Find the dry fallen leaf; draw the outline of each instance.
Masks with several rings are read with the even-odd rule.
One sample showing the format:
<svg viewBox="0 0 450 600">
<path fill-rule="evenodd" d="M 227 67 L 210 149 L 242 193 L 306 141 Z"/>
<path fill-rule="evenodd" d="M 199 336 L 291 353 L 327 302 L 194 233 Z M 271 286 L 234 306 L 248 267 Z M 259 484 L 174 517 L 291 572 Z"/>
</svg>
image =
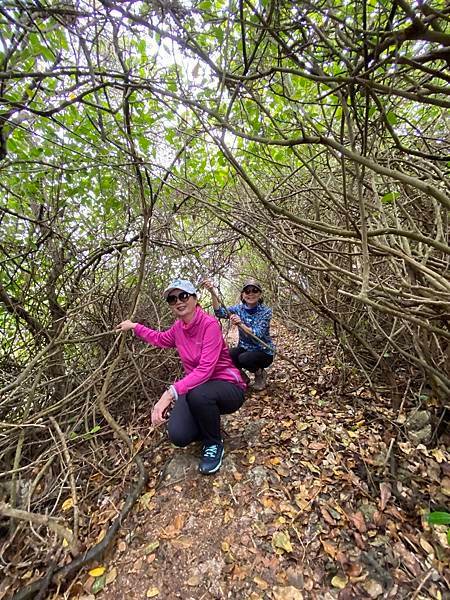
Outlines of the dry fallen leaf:
<svg viewBox="0 0 450 600">
<path fill-rule="evenodd" d="M 158 588 L 156 587 L 151 587 L 147 589 L 146 596 L 148 598 L 152 598 L 158 596 L 159 594 L 160 593 Z"/>
<path fill-rule="evenodd" d="M 269 585 L 266 581 L 261 578 L 257 576 L 256 575 L 253 579 L 253 580 L 259 588 L 263 590 L 267 590 L 269 586 Z"/>
<path fill-rule="evenodd" d="M 33 570 L 28 570 L 25 574 L 21 576 L 21 579 L 24 580 L 29 579 L 31 578 L 33 574 Z"/>
<path fill-rule="evenodd" d="M 185 516 L 181 514 L 177 514 L 174 518 L 173 522 L 165 528 L 161 536 L 167 539 L 171 539 L 178 535 L 178 534 L 183 527 L 185 520 Z"/>
<path fill-rule="evenodd" d="M 286 552 L 292 552 L 293 549 L 288 532 L 278 531 L 273 534 L 272 544 L 275 549 L 280 549 Z"/>
<path fill-rule="evenodd" d="M 321 542 L 326 553 L 332 557 L 333 558 L 335 558 L 337 553 L 337 549 L 335 545 L 332 543 L 326 540 L 321 540 Z"/>
<path fill-rule="evenodd" d="M 327 445 L 323 443 L 317 442 L 313 442 L 308 445 L 308 447 L 309 449 L 314 450 L 319 450 L 327 448 Z"/>
<path fill-rule="evenodd" d="M 159 547 L 160 543 L 158 540 L 156 540 L 152 542 L 145 546 L 144 551 L 143 549 L 144 554 L 150 554 L 152 553 Z"/>
<path fill-rule="evenodd" d="M 149 509 L 151 499 L 152 499 L 156 492 L 156 491 L 157 490 L 153 489 L 144 494 L 139 498 L 139 502 L 146 508 Z"/>
<path fill-rule="evenodd" d="M 297 431 L 302 432 L 300 431 L 304 431 L 310 427 L 312 425 L 309 423 L 304 422 L 300 421 L 298 421 L 295 423 Z"/>
<path fill-rule="evenodd" d="M 191 587 L 195 587 L 199 585 L 201 583 L 201 579 L 198 575 L 194 575 L 189 578 L 186 583 L 187 583 L 187 585 Z"/>
<path fill-rule="evenodd" d="M 62 546 L 64 547 L 68 547 L 69 545 L 69 543 L 67 539 L 65 537 L 62 542 Z M 71 533 L 73 533 L 73 531 L 69 528 L 66 529 Z"/>
<path fill-rule="evenodd" d="M 105 583 L 107 585 L 115 581 L 116 578 L 118 573 L 116 568 L 114 566 L 107 574 L 106 576 Z"/>
<path fill-rule="evenodd" d="M 434 457 L 438 463 L 442 463 L 446 458 L 444 454 L 441 449 L 436 448 L 431 451 L 431 453 Z"/>
<path fill-rule="evenodd" d="M 106 570 L 105 567 L 98 567 L 89 571 L 89 575 L 93 577 L 100 577 L 105 571 Z"/>
<path fill-rule="evenodd" d="M 446 477 L 443 477 L 441 483 L 441 492 L 445 495 L 450 497 L 450 477 Z"/>
<path fill-rule="evenodd" d="M 341 575 L 337 575 L 332 578 L 331 582 L 332 586 L 336 588 L 341 590 L 345 588 L 348 582 L 348 578 L 345 576 Z"/>
<path fill-rule="evenodd" d="M 320 510 L 323 518 L 325 522 L 332 526 L 336 525 L 336 522 L 325 507 L 320 507 Z"/>
<path fill-rule="evenodd" d="M 382 512 L 385 508 L 392 494 L 391 487 L 388 483 L 384 482 L 380 483 L 380 496 L 379 507 Z"/>
<path fill-rule="evenodd" d="M 421 574 L 421 569 L 416 556 L 409 551 L 402 542 L 396 542 L 393 547 L 394 554 L 396 557 L 400 557 L 403 563 L 412 574 L 417 577 Z"/>
<path fill-rule="evenodd" d="M 349 516 L 350 519 L 353 524 L 360 533 L 365 533 L 367 530 L 364 517 L 362 513 L 359 511 Z"/>
<path fill-rule="evenodd" d="M 192 538 L 188 536 L 179 536 L 170 542 L 173 547 L 177 548 L 184 549 L 188 548 L 192 546 L 194 542 L 193 538 Z"/>
<path fill-rule="evenodd" d="M 434 549 L 432 545 L 425 539 L 422 536 L 419 540 L 421 546 L 425 551 L 428 555 L 430 555 L 434 557 Z"/>
<path fill-rule="evenodd" d="M 232 578 L 237 580 L 242 581 L 247 577 L 248 573 L 248 568 L 235 564 L 233 568 L 232 574 Z"/>
<path fill-rule="evenodd" d="M 61 507 L 63 511 L 66 511 L 72 508 L 73 506 L 73 501 L 72 497 L 69 497 L 63 502 L 62 507 Z"/>
</svg>

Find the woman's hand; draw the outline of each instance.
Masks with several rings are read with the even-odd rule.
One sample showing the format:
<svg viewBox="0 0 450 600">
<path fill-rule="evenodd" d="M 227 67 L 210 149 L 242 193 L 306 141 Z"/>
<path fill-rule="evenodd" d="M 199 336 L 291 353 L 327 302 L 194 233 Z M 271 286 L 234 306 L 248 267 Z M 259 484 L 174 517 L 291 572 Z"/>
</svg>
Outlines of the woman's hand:
<svg viewBox="0 0 450 600">
<path fill-rule="evenodd" d="M 219 292 L 218 291 L 215 287 L 213 283 L 210 279 L 205 279 L 202 283 L 201 285 L 210 292 L 212 300 L 213 309 L 215 310 L 219 309 L 220 305 L 219 296 L 218 297 Z"/>
<path fill-rule="evenodd" d="M 133 322 L 130 320 L 125 320 L 120 323 L 116 326 L 116 330 L 119 331 L 127 331 L 136 327 L 137 323 Z"/>
<path fill-rule="evenodd" d="M 230 320 L 232 324 L 237 325 L 243 324 L 242 323 L 241 318 L 236 314 L 231 314 L 230 316 Z"/>
<path fill-rule="evenodd" d="M 231 314 L 230 316 L 230 320 L 234 325 L 239 326 L 240 330 L 242 330 L 244 333 L 252 335 L 253 333 L 252 329 L 243 323 L 239 316 L 236 314 Z"/>
<path fill-rule="evenodd" d="M 211 293 L 214 292 L 214 286 L 213 282 L 209 279 L 206 279 L 200 284 Z"/>
<path fill-rule="evenodd" d="M 151 415 L 151 423 L 157 426 L 163 423 L 167 420 L 164 415 L 165 411 L 170 405 L 174 398 L 172 393 L 170 390 L 166 390 L 162 395 L 158 401 L 153 408 Z"/>
</svg>

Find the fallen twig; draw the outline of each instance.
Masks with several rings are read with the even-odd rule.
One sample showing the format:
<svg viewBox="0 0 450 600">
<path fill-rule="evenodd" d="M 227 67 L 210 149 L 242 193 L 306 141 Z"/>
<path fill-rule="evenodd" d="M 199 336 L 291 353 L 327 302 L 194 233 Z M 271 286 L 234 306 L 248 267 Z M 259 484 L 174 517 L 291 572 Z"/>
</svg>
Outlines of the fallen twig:
<svg viewBox="0 0 450 600">
<path fill-rule="evenodd" d="M 52 577 L 52 582 L 61 582 L 78 572 L 83 566 L 94 560 L 97 560 L 107 549 L 113 540 L 123 521 L 130 511 L 139 497 L 147 482 L 148 476 L 140 456 L 136 456 L 134 459 L 139 471 L 139 476 L 135 486 L 131 490 L 120 513 L 108 530 L 103 539 L 84 553 L 79 555 L 69 564 L 55 571 Z M 47 575 L 15 593 L 11 600 L 25 600 L 40 590 Z"/>
<path fill-rule="evenodd" d="M 69 548 L 72 554 L 76 554 L 78 550 L 72 532 L 61 524 L 54 518 L 44 515 L 30 512 L 14 508 L 4 502 L 0 502 L 0 514 L 16 519 L 30 522 L 46 526 L 61 538 L 66 539 L 69 545 Z"/>
</svg>

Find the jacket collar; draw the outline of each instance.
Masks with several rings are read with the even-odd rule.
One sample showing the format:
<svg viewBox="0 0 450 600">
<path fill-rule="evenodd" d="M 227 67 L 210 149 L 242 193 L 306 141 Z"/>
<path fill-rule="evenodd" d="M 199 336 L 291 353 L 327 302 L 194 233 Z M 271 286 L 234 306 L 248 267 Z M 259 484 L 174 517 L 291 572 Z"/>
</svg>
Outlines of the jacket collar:
<svg viewBox="0 0 450 600">
<path fill-rule="evenodd" d="M 204 312 L 198 304 L 193 318 L 187 325 L 181 320 L 181 326 L 184 331 L 189 334 L 195 334 L 202 319 Z"/>
</svg>

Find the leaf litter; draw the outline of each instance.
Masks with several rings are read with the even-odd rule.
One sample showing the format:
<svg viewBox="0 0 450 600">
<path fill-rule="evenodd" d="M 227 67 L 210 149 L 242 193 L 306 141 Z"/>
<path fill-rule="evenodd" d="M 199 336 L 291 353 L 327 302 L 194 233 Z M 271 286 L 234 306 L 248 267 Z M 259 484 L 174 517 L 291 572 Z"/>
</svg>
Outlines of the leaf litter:
<svg viewBox="0 0 450 600">
<path fill-rule="evenodd" d="M 279 348 L 302 366 L 297 372 L 279 358 L 269 370 L 268 387 L 264 392 L 250 392 L 242 410 L 223 419 L 226 454 L 221 471 L 213 477 L 202 477 L 196 469 L 200 447 L 174 449 L 161 433 L 157 448 L 143 454 L 151 480 L 102 565 L 80 576 L 71 598 L 107 598 L 111 600 L 146 598 L 285 600 L 407 598 L 444 600 L 450 581 L 449 554 L 445 533 L 427 524 L 426 515 L 431 499 L 444 502 L 448 495 L 450 456 L 444 443 L 430 449 L 414 447 L 399 431 L 398 416 L 388 401 L 357 383 L 350 392 L 338 392 L 339 370 L 331 348 L 327 351 L 278 327 Z M 396 452 L 397 467 L 393 474 L 389 454 Z M 101 513 L 91 518 L 101 520 Z"/>
</svg>

